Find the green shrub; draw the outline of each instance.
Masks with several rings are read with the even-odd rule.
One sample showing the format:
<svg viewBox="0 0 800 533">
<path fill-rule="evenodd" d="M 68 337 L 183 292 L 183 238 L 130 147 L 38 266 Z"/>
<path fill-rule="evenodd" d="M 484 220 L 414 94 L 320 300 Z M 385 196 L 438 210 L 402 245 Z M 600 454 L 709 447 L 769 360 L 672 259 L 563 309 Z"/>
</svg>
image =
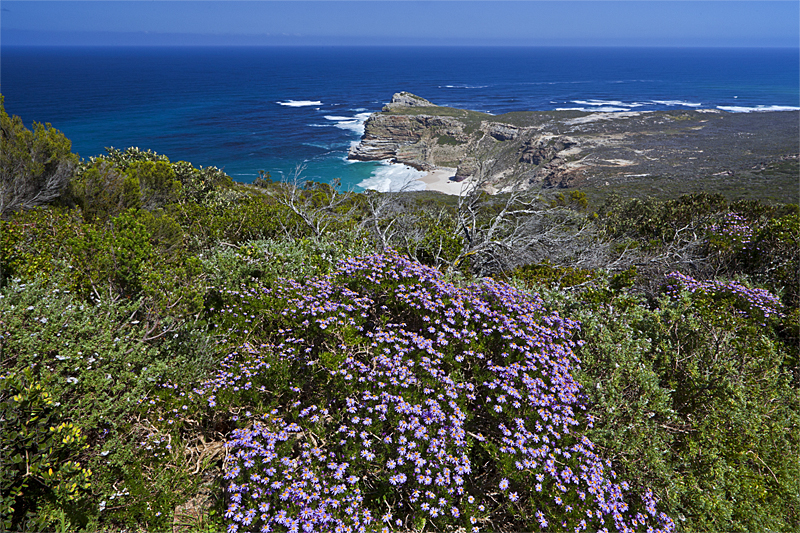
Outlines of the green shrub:
<svg viewBox="0 0 800 533">
<path fill-rule="evenodd" d="M 67 240 L 83 230 L 83 222 L 79 213 L 68 209 L 49 207 L 43 207 L 17 213 L 6 221 L 0 220 L 0 287 L 15 277 L 28 280 L 51 274 L 56 267 L 56 262 L 62 259 L 66 253 L 65 244 Z"/>
<path fill-rule="evenodd" d="M 684 195 L 677 199 L 664 201 L 652 198 L 644 199 L 625 199 L 615 195 L 610 197 L 599 211 L 600 218 L 608 235 L 617 237 L 626 236 L 669 244 L 686 231 L 687 226 L 701 222 L 706 218 L 725 209 L 728 204 L 722 195 L 700 194 Z"/>
<path fill-rule="evenodd" d="M 601 301 L 587 298 L 587 293 L 548 292 L 547 300 L 566 315 L 581 322 L 581 371 L 579 376 L 598 422 L 589 436 L 618 461 L 620 472 L 636 487 L 651 486 L 684 532 L 794 530 L 800 526 L 800 402 L 785 360 L 792 355 L 779 340 L 774 329 L 782 319 L 774 314 L 767 319 L 751 298 L 754 291 L 744 285 L 716 283 L 713 289 L 676 289 L 652 302 L 624 290 L 608 293 Z"/>
<path fill-rule="evenodd" d="M 49 283 L 41 279 L 26 283 L 12 282 L 0 292 L 0 349 L 4 367 L 0 382 L 0 436 L 4 529 L 51 528 L 68 521 L 69 529 L 126 526 L 164 530 L 176 505 L 193 495 L 204 479 L 190 453 L 199 443 L 171 438 L 168 424 L 140 417 L 141 401 L 165 381 L 195 382 L 208 373 L 218 361 L 215 344 L 195 323 L 155 318 L 137 301 L 112 299 L 102 290 L 103 298 L 90 302 L 65 289 L 65 280 L 56 278 Z M 145 448 L 163 435 L 162 454 L 156 455 Z M 202 468 L 213 469 L 216 463 L 211 461 Z"/>
<path fill-rule="evenodd" d="M 442 135 L 437 138 L 437 144 L 441 145 L 450 146 L 458 146 L 462 144 L 459 140 L 452 136 L 448 135 Z"/>
<path fill-rule="evenodd" d="M 546 261 L 542 263 L 522 266 L 516 269 L 511 273 L 511 277 L 517 279 L 530 288 L 537 287 L 543 285 L 550 287 L 571 287 L 585 283 L 597 277 L 597 273 L 591 270 L 569 267 L 556 266 Z"/>
<path fill-rule="evenodd" d="M 129 210 L 109 220 L 107 225 L 98 226 L 90 224 L 84 225 L 83 232 L 67 240 L 74 266 L 76 288 L 80 288 L 87 293 L 98 293 L 100 287 L 109 286 L 115 292 L 129 297 L 138 295 L 142 288 L 142 274 L 146 264 L 150 261 L 152 252 L 149 233 L 144 225 L 138 221 L 134 210 Z"/>
<path fill-rule="evenodd" d="M 9 530 L 26 520 L 36 519 L 37 511 L 49 503 L 60 502 L 72 506 L 78 506 L 87 499 L 91 485 L 92 471 L 78 460 L 81 453 L 87 448 L 85 435 L 80 428 L 71 422 L 64 421 L 66 413 L 60 408 L 60 402 L 54 402 L 49 390 L 52 385 L 46 378 L 41 382 L 30 367 L 17 371 L 11 371 L 0 378 L 0 418 L 3 422 L 3 429 L 0 433 L 0 451 L 3 457 L 3 467 L 0 482 L 2 493 L 0 501 L 0 527 Z"/>
</svg>

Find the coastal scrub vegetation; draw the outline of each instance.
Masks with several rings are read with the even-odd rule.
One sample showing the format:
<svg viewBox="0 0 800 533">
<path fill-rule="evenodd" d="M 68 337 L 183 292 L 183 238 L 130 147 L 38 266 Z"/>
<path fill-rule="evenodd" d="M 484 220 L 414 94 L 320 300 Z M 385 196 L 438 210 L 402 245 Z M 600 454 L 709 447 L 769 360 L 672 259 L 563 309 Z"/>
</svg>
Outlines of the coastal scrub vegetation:
<svg viewBox="0 0 800 533">
<path fill-rule="evenodd" d="M 477 188 L 460 199 L 429 193 L 347 193 L 333 185 L 309 182 L 236 184 L 217 167 L 202 168 L 132 147 L 79 161 L 63 134 L 37 124 L 32 132 L 0 108 L 3 142 L 0 194 L 6 199 L 0 222 L 0 529 L 15 531 L 547 531 L 792 531 L 800 529 L 800 241 L 799 207 L 693 193 L 676 199 L 610 197 L 595 208 L 580 191 L 547 197 L 525 192 L 489 196 Z"/>
</svg>

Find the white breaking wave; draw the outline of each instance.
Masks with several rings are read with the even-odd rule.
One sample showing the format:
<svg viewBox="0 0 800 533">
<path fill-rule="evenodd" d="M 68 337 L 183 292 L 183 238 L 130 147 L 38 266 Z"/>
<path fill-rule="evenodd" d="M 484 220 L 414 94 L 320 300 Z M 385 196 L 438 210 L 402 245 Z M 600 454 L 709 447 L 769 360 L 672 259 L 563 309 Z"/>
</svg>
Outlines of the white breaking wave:
<svg viewBox="0 0 800 533">
<path fill-rule="evenodd" d="M 771 105 L 767 106 L 763 105 L 753 107 L 737 106 L 717 106 L 717 108 L 726 111 L 736 113 L 764 112 L 777 111 L 793 111 L 800 110 L 800 107 L 791 106 Z"/>
<path fill-rule="evenodd" d="M 678 106 L 699 107 L 703 104 L 700 103 L 695 103 L 677 100 L 652 100 L 653 103 L 669 106 Z"/>
<path fill-rule="evenodd" d="M 326 119 L 335 122 L 334 126 L 343 129 L 352 131 L 360 136 L 364 134 L 364 123 L 371 114 L 369 111 L 364 113 L 359 113 L 352 117 L 340 116 L 325 116 Z"/>
<path fill-rule="evenodd" d="M 322 101 L 316 101 L 304 100 L 302 101 L 288 100 L 284 102 L 275 102 L 278 104 L 283 106 L 294 107 L 319 106 L 322 105 Z"/>
<path fill-rule="evenodd" d="M 616 107 L 606 106 L 601 107 L 587 108 L 578 107 L 566 108 L 556 108 L 556 110 L 561 111 L 567 111 L 571 110 L 575 111 L 594 112 L 627 112 L 632 110 L 629 108 Z"/>
<path fill-rule="evenodd" d="M 636 102 L 632 103 L 626 103 L 619 101 L 612 101 L 592 99 L 593 100 L 572 100 L 571 102 L 576 104 L 592 106 L 613 107 L 623 107 L 627 108 L 636 107 L 640 107 L 646 104 Z"/>
<path fill-rule="evenodd" d="M 445 85 L 443 86 L 438 86 L 441 88 L 448 88 L 469 89 L 477 89 L 490 87 L 487 85 Z"/>
<path fill-rule="evenodd" d="M 426 186 L 424 182 L 418 180 L 427 173 L 402 164 L 398 164 L 386 162 L 381 162 L 381 166 L 374 171 L 370 177 L 360 182 L 358 186 L 368 189 L 383 192 L 416 191 L 426 190 Z"/>
</svg>

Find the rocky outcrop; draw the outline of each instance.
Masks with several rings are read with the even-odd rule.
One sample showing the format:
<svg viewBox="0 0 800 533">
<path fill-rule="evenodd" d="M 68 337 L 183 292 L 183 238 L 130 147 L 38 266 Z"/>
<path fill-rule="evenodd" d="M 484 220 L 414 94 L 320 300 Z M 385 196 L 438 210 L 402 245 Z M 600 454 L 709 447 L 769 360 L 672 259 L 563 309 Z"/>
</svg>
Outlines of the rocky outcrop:
<svg viewBox="0 0 800 533">
<path fill-rule="evenodd" d="M 455 174 L 454 179 L 456 181 L 462 181 L 466 179 L 471 177 L 477 173 L 479 169 L 478 163 L 476 159 L 471 157 L 467 157 L 460 161 Z"/>
<path fill-rule="evenodd" d="M 436 114 L 425 114 L 426 110 L 441 109 L 426 100 L 407 93 L 397 93 L 385 107 L 383 112 L 372 114 L 365 123 L 365 132 L 360 143 L 349 150 L 348 158 L 352 160 L 367 161 L 390 160 L 401 162 L 422 169 L 432 168 L 436 163 L 430 158 L 431 146 L 442 145 L 438 152 L 459 152 L 456 158 L 460 157 L 461 151 L 455 148 L 468 141 L 468 137 L 464 132 L 464 125 L 458 118 Z M 414 113 L 408 114 L 408 109 L 413 109 Z"/>
<path fill-rule="evenodd" d="M 390 102 L 384 106 L 383 111 L 390 111 L 394 109 L 412 107 L 436 107 L 434 104 L 425 99 L 407 92 L 400 92 L 393 95 L 391 102 Z"/>
<path fill-rule="evenodd" d="M 535 165 L 545 164 L 551 162 L 556 156 L 560 152 L 576 146 L 577 143 L 565 137 L 556 137 L 554 138 L 540 137 L 535 139 L 530 139 L 524 142 L 520 151 L 520 162 Z"/>
<path fill-rule="evenodd" d="M 554 111 L 515 113 L 500 116 L 439 106 L 412 93 L 396 93 L 381 112 L 372 114 L 367 121 L 361 142 L 350 150 L 349 159 L 365 161 L 389 160 L 427 170 L 437 167 L 456 167 L 455 181 L 478 176 L 492 189 L 527 187 L 559 188 L 625 182 L 650 177 L 691 178 L 698 176 L 729 176 L 751 171 L 759 161 L 773 161 L 777 157 L 796 152 L 799 113 L 792 112 L 747 114 L 708 113 L 703 110 L 611 113 L 593 113 L 577 111 Z"/>
<path fill-rule="evenodd" d="M 498 123 L 482 123 L 481 126 L 490 136 L 499 141 L 506 141 L 516 139 L 521 133 L 522 129 L 513 125 Z"/>
<path fill-rule="evenodd" d="M 538 170 L 536 175 L 537 179 L 534 183 L 540 182 L 543 188 L 566 188 L 579 186 L 586 181 L 588 167 L 584 166 L 576 166 L 574 167 L 564 166 L 559 162 L 554 162 Z"/>
</svg>

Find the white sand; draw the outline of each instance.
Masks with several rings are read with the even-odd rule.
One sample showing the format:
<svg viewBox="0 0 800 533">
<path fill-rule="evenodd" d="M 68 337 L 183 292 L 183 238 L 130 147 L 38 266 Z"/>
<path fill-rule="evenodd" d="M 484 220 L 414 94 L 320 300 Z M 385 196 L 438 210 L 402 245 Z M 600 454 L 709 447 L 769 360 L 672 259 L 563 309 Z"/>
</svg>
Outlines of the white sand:
<svg viewBox="0 0 800 533">
<path fill-rule="evenodd" d="M 460 195 L 468 189 L 471 180 L 468 179 L 461 182 L 450 181 L 450 177 L 454 177 L 457 169 L 444 167 L 439 167 L 432 171 L 429 171 L 426 175 L 419 179 L 426 184 L 426 189 L 440 192 L 452 195 Z"/>
</svg>

